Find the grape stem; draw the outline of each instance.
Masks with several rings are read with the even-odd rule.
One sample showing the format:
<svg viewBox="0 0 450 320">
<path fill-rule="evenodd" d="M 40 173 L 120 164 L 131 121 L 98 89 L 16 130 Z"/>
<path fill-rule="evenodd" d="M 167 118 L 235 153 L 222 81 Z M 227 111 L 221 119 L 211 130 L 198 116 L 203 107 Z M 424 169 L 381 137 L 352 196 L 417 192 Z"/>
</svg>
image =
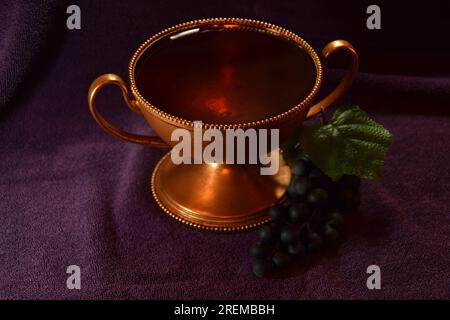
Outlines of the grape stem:
<svg viewBox="0 0 450 320">
<path fill-rule="evenodd" d="M 301 225 L 300 230 L 302 230 L 306 228 L 308 231 L 313 232 L 313 231 L 310 225 L 311 220 L 318 214 L 318 211 L 316 210 L 314 210 L 312 214 L 308 217 L 307 221 L 306 221 Z"/>
<path fill-rule="evenodd" d="M 329 124 L 328 123 L 324 110 L 324 109 L 322 106 L 319 114 L 320 116 L 320 123 L 323 125 Z"/>
</svg>

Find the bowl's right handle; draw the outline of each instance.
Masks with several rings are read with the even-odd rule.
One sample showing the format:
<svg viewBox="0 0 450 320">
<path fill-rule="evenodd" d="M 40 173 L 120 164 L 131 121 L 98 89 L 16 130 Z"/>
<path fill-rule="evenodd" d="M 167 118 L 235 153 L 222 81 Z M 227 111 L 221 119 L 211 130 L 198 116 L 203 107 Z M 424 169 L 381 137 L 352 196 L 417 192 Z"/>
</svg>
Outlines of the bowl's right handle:
<svg viewBox="0 0 450 320">
<path fill-rule="evenodd" d="M 99 125 L 101 127 L 106 131 L 116 137 L 125 141 L 157 147 L 169 147 L 161 138 L 141 135 L 131 133 L 118 129 L 112 125 L 99 114 L 95 106 L 95 98 L 100 88 L 110 84 L 117 85 L 120 89 L 127 105 L 136 113 L 140 113 L 139 107 L 137 106 L 136 101 L 130 97 L 129 92 L 123 80 L 120 76 L 113 74 L 103 74 L 93 81 L 88 92 L 88 99 L 89 109 L 93 117 Z"/>
<path fill-rule="evenodd" d="M 320 113 L 324 109 L 332 105 L 340 99 L 350 87 L 357 74 L 359 65 L 359 59 L 357 54 L 353 46 L 348 42 L 344 40 L 336 40 L 327 44 L 322 51 L 322 55 L 324 63 L 325 64 L 332 53 L 337 51 L 344 50 L 350 54 L 351 58 L 351 63 L 348 70 L 343 78 L 339 84 L 335 89 L 319 102 L 314 105 L 310 108 L 306 118 L 310 118 Z"/>
</svg>

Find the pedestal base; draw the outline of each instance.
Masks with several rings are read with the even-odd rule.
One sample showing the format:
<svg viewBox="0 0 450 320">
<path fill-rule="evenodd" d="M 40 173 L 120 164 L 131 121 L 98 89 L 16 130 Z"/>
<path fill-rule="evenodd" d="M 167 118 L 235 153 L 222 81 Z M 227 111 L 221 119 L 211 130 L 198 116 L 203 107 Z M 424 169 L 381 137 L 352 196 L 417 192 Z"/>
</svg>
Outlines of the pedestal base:
<svg viewBox="0 0 450 320">
<path fill-rule="evenodd" d="M 153 196 L 160 207 L 173 218 L 183 223 L 196 228 L 214 231 L 238 231 L 256 227 L 269 221 L 267 209 L 281 200 L 287 189 L 291 176 L 290 169 L 284 162 L 280 154 L 280 169 L 276 175 L 260 175 L 260 165 L 228 165 L 206 164 L 175 165 L 171 160 L 169 151 L 157 164 L 152 175 L 151 187 Z"/>
</svg>

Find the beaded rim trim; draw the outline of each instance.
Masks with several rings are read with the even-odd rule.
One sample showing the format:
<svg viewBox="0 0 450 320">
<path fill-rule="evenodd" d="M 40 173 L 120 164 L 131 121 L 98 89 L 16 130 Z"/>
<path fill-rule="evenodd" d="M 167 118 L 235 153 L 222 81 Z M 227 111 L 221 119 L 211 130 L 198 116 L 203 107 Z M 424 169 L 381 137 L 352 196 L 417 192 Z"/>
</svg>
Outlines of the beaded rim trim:
<svg viewBox="0 0 450 320">
<path fill-rule="evenodd" d="M 195 20 L 183 23 L 167 28 L 151 37 L 142 44 L 133 55 L 128 68 L 132 92 L 140 103 L 150 110 L 149 111 L 168 121 L 182 126 L 193 127 L 194 125 L 193 121 L 180 118 L 169 114 L 157 108 L 146 100 L 139 92 L 135 83 L 134 70 L 137 62 L 144 51 L 156 42 L 167 35 L 194 27 L 207 26 L 218 24 L 226 25 L 227 24 L 236 24 L 246 28 L 270 33 L 277 36 L 282 36 L 294 41 L 305 49 L 314 61 L 316 69 L 316 80 L 312 90 L 305 99 L 295 106 L 284 112 L 274 116 L 265 119 L 247 122 L 229 124 L 203 123 L 203 128 L 228 129 L 258 127 L 273 123 L 281 120 L 301 111 L 310 104 L 312 100 L 316 95 L 320 87 L 323 76 L 323 72 L 321 62 L 317 54 L 311 46 L 298 35 L 283 28 L 273 24 L 256 20 L 240 18 L 210 18 L 206 19 Z"/>
</svg>

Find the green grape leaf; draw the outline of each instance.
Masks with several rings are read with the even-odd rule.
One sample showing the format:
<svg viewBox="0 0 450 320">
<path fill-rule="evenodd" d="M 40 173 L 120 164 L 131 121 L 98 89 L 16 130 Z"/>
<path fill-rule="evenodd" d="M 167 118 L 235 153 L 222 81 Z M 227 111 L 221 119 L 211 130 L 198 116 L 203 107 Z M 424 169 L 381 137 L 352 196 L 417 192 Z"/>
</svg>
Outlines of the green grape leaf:
<svg viewBox="0 0 450 320">
<path fill-rule="evenodd" d="M 377 180 L 382 176 L 385 154 L 393 142 L 393 137 L 391 133 L 380 124 L 374 120 L 357 106 L 349 106 L 351 107 L 340 108 L 336 110 L 330 122 L 324 125 L 316 124 L 309 126 L 303 126 L 299 138 L 300 147 L 322 171 L 335 180 L 345 174 L 356 175 L 366 179 Z"/>
</svg>

